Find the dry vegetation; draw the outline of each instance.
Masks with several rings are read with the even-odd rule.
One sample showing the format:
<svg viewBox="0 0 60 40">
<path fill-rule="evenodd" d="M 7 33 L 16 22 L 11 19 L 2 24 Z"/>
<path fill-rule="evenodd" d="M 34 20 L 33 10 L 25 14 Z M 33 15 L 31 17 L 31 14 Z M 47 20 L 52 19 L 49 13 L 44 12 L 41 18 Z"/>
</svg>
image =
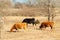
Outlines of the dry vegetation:
<svg viewBox="0 0 60 40">
<path fill-rule="evenodd" d="M 21 16 L 6 16 L 1 18 L 4 20 L 3 25 L 2 27 L 1 25 L 1 38 L 0 39 L 3 40 L 60 40 L 60 22 L 59 24 L 60 20 L 60 18 L 59 20 L 60 16 L 56 16 L 54 20 L 55 24 L 54 23 L 54 28 L 51 30 L 49 27 L 44 30 L 39 30 L 39 26 L 40 24 L 36 24 L 38 25 L 34 26 L 31 24 L 29 24 L 27 29 L 26 30 L 20 29 L 19 32 L 9 32 L 10 29 L 14 23 L 19 22 L 23 22 L 21 21 L 25 18 L 27 18 L 27 17 Z M 39 20 L 41 24 L 42 20 L 43 21 L 47 21 L 47 17 L 43 17 L 42 16 L 38 17 L 34 17 L 34 18 Z M 32 18 L 30 17 L 28 17 L 28 18 Z"/>
<path fill-rule="evenodd" d="M 53 10 L 51 8 L 50 13 L 54 13 L 55 14 L 54 19 L 55 25 L 54 23 L 54 28 L 51 30 L 49 27 L 44 30 L 39 30 L 39 26 L 40 24 L 35 25 L 37 26 L 32 26 L 32 24 L 29 24 L 27 29 L 26 30 L 20 29 L 19 32 L 9 32 L 9 31 L 13 24 L 19 22 L 23 22 L 21 21 L 25 18 L 29 18 L 34 17 L 34 18 L 39 20 L 41 24 L 42 21 L 47 21 L 48 19 L 47 15 L 46 17 L 48 10 L 47 8 L 49 8 L 45 5 L 47 4 L 41 4 L 34 6 L 27 5 L 23 4 L 19 4 L 19 5 L 18 4 L 19 8 L 16 8 L 12 5 L 11 4 L 9 0 L 3 0 L 1 1 L 0 2 L 0 39 L 3 40 L 60 40 L 60 18 L 59 20 L 60 16 L 60 8 L 54 7 Z M 41 0 L 42 2 L 40 3 L 45 3 Z M 37 1 L 41 2 L 39 0 Z M 21 8 L 20 6 L 21 5 Z M 54 12 L 51 12 L 52 11 Z M 57 15 L 57 16 L 56 17 L 56 15 Z M 59 15 L 59 16 L 58 17 L 58 15 Z"/>
<path fill-rule="evenodd" d="M 48 9 L 47 8 L 49 7 L 47 6 L 46 2 L 45 2 L 41 0 L 41 3 L 39 3 L 39 4 L 34 6 L 30 4 L 31 5 L 21 4 L 21 3 L 20 4 L 19 3 L 17 4 L 17 8 L 15 8 L 16 7 L 11 4 L 11 2 L 9 0 L 2 0 L 2 1 L 0 1 L 0 13 L 2 16 L 9 16 L 10 15 L 10 16 L 39 16 L 44 14 L 44 16 L 48 14 Z M 50 5 L 53 6 L 53 8 L 51 7 L 51 9 L 50 9 L 50 14 L 53 13 L 56 15 L 56 14 L 59 14 L 60 15 L 60 8 L 58 8 L 53 5 Z M 52 10 L 53 12 L 51 12 Z M 57 10 L 58 12 L 56 12 Z M 45 1 L 47 1 L 45 0 Z M 39 1 L 40 2 L 40 1 Z M 44 3 L 45 3 L 45 4 Z"/>
</svg>

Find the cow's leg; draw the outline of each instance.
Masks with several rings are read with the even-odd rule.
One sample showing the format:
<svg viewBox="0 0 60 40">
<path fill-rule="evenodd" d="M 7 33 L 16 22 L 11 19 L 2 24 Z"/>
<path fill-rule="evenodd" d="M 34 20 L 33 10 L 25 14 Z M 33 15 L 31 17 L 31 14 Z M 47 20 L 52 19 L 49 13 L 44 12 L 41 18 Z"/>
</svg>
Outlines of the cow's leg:
<svg viewBox="0 0 60 40">
<path fill-rule="evenodd" d="M 28 27 L 28 22 L 27 25 Z"/>
<path fill-rule="evenodd" d="M 27 22 L 26 26 L 28 27 L 29 26 Z"/>
<path fill-rule="evenodd" d="M 44 26 L 45 30 L 47 26 Z"/>
<path fill-rule="evenodd" d="M 17 25 L 15 29 L 18 31 L 20 30 L 17 29 L 19 29 Z"/>
<path fill-rule="evenodd" d="M 47 26 L 48 28 L 48 25 L 44 25 L 45 30 L 46 28 Z"/>
<path fill-rule="evenodd" d="M 33 25 L 34 27 L 34 22 Z"/>
<path fill-rule="evenodd" d="M 32 23 L 34 27 L 35 24 L 36 23 Z"/>
<path fill-rule="evenodd" d="M 15 28 L 16 30 L 18 29 L 16 28 Z"/>
<path fill-rule="evenodd" d="M 52 30 L 52 25 L 50 25 L 50 26 Z"/>
<path fill-rule="evenodd" d="M 26 29 L 26 26 L 24 26 L 23 29 Z"/>
<path fill-rule="evenodd" d="M 14 29 L 15 28 L 11 28 L 10 32 L 12 32 Z"/>
<path fill-rule="evenodd" d="M 45 27 L 47 27 L 44 23 L 42 28 L 45 29 L 47 28 Z"/>
<path fill-rule="evenodd" d="M 10 30 L 11 33 L 15 28 L 14 24 Z"/>
<path fill-rule="evenodd" d="M 36 22 L 34 25 L 36 26 Z"/>
</svg>

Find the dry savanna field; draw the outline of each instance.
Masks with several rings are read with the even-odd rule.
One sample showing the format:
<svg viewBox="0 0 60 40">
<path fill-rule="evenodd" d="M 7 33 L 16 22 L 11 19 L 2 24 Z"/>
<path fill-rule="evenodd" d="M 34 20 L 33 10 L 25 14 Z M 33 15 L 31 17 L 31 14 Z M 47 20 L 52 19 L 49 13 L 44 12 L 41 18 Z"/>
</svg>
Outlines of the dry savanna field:
<svg viewBox="0 0 60 40">
<path fill-rule="evenodd" d="M 25 29 L 27 30 L 21 29 L 19 29 L 19 32 L 9 32 L 14 23 L 21 22 L 23 22 L 21 21 L 25 18 L 30 18 L 32 17 L 28 17 L 18 16 L 6 16 L 1 18 L 3 19 L 1 20 L 5 21 L 1 24 L 3 24 L 3 26 L 1 26 L 1 31 L 0 29 L 1 33 L 0 38 L 2 40 L 60 40 L 60 18 L 59 20 L 60 16 L 56 16 L 54 19 L 54 25 L 52 30 L 51 31 L 50 27 L 45 28 L 47 29 L 39 30 L 39 26 L 41 22 L 45 21 L 47 21 L 47 17 L 41 17 L 43 16 L 35 17 L 34 18 L 39 20 L 40 22 L 40 23 L 35 26 L 34 26 L 31 24 L 29 24 L 27 28 Z"/>
<path fill-rule="evenodd" d="M 60 0 L 0 0 L 0 40 L 60 40 Z M 10 32 L 11 27 L 16 23 L 19 23 L 17 22 L 21 23 L 25 18 L 35 18 L 36 21 L 38 19 L 40 23 L 35 26 L 36 25 L 33 26 L 32 24 L 28 24 L 28 25 L 25 30 L 23 29 L 19 29 L 19 33 L 18 31 L 16 32 Z M 50 15 L 48 16 L 52 18 L 54 17 L 53 22 L 54 20 L 54 24 L 52 29 L 49 27 L 48 27 L 45 29 L 40 30 L 39 27 L 40 26 L 42 22 L 47 21 L 48 17 L 46 16 Z"/>
</svg>

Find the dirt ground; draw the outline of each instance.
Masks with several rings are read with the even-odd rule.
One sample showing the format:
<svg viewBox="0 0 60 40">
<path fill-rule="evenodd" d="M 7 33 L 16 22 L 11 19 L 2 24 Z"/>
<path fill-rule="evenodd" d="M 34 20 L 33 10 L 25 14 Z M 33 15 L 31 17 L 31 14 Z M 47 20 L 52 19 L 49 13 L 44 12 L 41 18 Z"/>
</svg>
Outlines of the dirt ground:
<svg viewBox="0 0 60 40">
<path fill-rule="evenodd" d="M 59 20 L 60 16 L 54 18 L 54 23 L 55 21 L 52 31 L 49 26 L 48 28 L 47 26 L 47 28 L 43 30 L 39 30 L 39 25 L 41 24 L 37 24 L 36 26 L 34 26 L 31 24 L 29 24 L 26 30 L 22 29 L 19 29 L 19 32 L 10 32 L 9 33 L 10 29 L 14 23 L 18 22 L 22 22 L 23 19 L 28 17 L 23 17 L 17 16 L 19 17 L 14 16 L 16 17 L 12 16 L 6 16 L 3 18 L 2 16 L 2 18 L 4 22 L 2 27 L 1 28 L 1 34 L 0 39 L 3 40 L 60 40 L 60 18 Z M 47 21 L 47 17 L 35 17 L 36 20 L 37 18 L 40 22 L 41 23 L 43 21 Z"/>
</svg>

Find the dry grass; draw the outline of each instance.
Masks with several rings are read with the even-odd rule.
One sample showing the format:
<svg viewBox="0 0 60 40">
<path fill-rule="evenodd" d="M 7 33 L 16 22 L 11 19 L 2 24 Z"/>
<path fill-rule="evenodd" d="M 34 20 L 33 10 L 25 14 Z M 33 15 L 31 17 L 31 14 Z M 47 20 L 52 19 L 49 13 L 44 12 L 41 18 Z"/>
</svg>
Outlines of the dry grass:
<svg viewBox="0 0 60 40">
<path fill-rule="evenodd" d="M 56 18 L 54 20 L 55 24 L 53 29 L 52 30 L 49 28 L 44 29 L 46 30 L 39 30 L 38 31 L 39 27 L 40 24 L 35 25 L 37 26 L 32 26 L 32 24 L 29 24 L 27 29 L 26 30 L 20 29 L 19 32 L 8 32 L 14 23 L 18 22 L 22 22 L 23 19 L 27 17 L 14 16 L 5 16 L 5 19 L 3 19 L 4 21 L 3 27 L 1 29 L 1 38 L 0 39 L 3 40 L 60 40 L 60 22 L 59 24 L 60 20 L 59 18 L 60 18 L 60 17 L 54 17 Z M 36 17 L 34 18 L 39 19 L 40 22 L 48 20 L 47 19 L 47 17 Z"/>
</svg>

